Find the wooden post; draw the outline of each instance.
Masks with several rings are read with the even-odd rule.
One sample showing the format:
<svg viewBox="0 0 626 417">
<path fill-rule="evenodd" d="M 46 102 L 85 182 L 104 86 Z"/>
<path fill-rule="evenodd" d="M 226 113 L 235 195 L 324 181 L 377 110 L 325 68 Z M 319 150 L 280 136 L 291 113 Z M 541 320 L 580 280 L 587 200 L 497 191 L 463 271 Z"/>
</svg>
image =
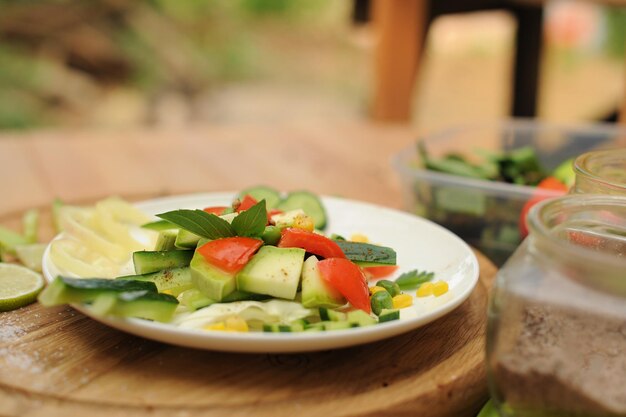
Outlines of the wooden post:
<svg viewBox="0 0 626 417">
<path fill-rule="evenodd" d="M 624 61 L 624 85 L 622 88 L 622 105 L 620 108 L 618 122 L 622 125 L 626 126 L 626 58 Z"/>
<path fill-rule="evenodd" d="M 372 109 L 372 115 L 375 120 L 384 121 L 396 121 L 405 122 L 410 120 L 411 114 L 411 104 L 418 65 L 426 33 L 426 29 L 428 0 L 374 0 L 372 12 L 376 41 L 374 72 L 374 85 Z"/>
</svg>

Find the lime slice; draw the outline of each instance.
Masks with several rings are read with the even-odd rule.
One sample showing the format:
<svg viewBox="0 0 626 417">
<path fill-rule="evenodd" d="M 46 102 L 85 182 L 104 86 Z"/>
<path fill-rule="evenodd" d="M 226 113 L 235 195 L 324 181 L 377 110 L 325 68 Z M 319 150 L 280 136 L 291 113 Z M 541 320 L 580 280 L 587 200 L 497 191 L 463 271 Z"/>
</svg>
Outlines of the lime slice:
<svg viewBox="0 0 626 417">
<path fill-rule="evenodd" d="M 15 247 L 15 253 L 17 256 L 18 261 L 20 261 L 25 267 L 34 271 L 41 272 L 41 262 L 43 258 L 43 254 L 46 250 L 47 244 L 45 243 L 35 243 L 28 245 L 20 245 Z"/>
<path fill-rule="evenodd" d="M 44 281 L 41 275 L 25 267 L 13 264 L 4 263 L 0 263 L 0 311 L 7 311 L 19 308 L 35 301 L 38 294 L 44 286 Z"/>
</svg>

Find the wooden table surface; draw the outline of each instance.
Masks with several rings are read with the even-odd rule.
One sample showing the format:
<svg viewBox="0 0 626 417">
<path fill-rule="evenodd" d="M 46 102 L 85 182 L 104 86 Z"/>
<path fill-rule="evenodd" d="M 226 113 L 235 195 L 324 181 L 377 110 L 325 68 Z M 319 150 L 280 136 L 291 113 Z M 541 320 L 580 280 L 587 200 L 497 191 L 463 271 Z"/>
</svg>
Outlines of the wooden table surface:
<svg viewBox="0 0 626 417">
<path fill-rule="evenodd" d="M 320 415 L 364 416 L 369 415 L 473 416 L 486 397 L 484 346 L 487 291 L 497 270 L 480 254 L 481 282 L 468 301 L 447 317 L 401 337 L 360 347 L 302 355 L 237 355 L 172 347 L 130 336 L 99 324 L 66 307 L 45 310 L 37 304 L 0 316 L 0 384 L 0 416 L 131 415 L 262 415 Z M 400 209 L 403 204 L 400 183 L 391 165 L 392 154 L 413 144 L 417 133 L 408 129 L 364 124 L 336 126 L 233 126 L 194 128 L 182 131 L 50 131 L 0 135 L 0 223 L 16 228 L 23 210 L 33 207 L 48 208 L 54 196 L 69 202 L 86 202 L 114 194 L 136 200 L 157 195 L 232 190 L 263 183 L 285 190 L 306 188 L 318 193 L 362 200 Z M 223 384 L 202 370 L 211 367 L 228 384 Z M 262 378 L 255 387 L 250 380 Z"/>
</svg>

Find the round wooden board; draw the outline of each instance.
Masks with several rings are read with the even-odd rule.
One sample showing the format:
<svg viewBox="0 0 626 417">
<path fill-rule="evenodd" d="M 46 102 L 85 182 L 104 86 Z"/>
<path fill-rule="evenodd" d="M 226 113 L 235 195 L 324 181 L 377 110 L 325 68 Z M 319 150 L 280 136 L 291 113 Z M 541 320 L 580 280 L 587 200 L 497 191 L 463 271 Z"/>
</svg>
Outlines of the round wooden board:
<svg viewBox="0 0 626 417">
<path fill-rule="evenodd" d="M 383 341 L 350 348 L 304 354 L 236 354 L 180 348 L 135 337 L 107 327 L 67 307 L 45 309 L 36 304 L 9 313 L 0 313 L 0 415 L 5 416 L 170 416 L 370 416 L 474 416 L 487 398 L 485 363 L 485 342 L 487 295 L 497 270 L 483 255 L 477 253 L 481 270 L 479 283 L 469 299 L 452 313 L 420 329 Z M 14 224 L 20 219 L 17 215 L 0 218 L 0 224 Z"/>
</svg>

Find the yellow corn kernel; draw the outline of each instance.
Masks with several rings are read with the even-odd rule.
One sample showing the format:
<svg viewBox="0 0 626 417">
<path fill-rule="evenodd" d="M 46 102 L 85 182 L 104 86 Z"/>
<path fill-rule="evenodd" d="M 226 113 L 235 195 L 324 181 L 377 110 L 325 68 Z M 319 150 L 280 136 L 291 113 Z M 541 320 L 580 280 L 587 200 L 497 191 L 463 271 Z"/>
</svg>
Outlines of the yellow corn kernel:
<svg viewBox="0 0 626 417">
<path fill-rule="evenodd" d="M 206 330 L 226 331 L 226 327 L 224 322 L 218 322 L 210 324 L 204 326 L 205 331 Z"/>
<path fill-rule="evenodd" d="M 354 242 L 363 243 L 369 243 L 369 239 L 366 235 L 356 233 L 358 234 L 353 234 L 350 239 L 350 241 Z"/>
<path fill-rule="evenodd" d="M 393 306 L 394 309 L 400 309 L 408 307 L 412 305 L 413 303 L 413 299 L 410 295 L 406 294 L 399 294 L 392 298 Z"/>
<path fill-rule="evenodd" d="M 438 281 L 433 284 L 433 294 L 438 297 L 448 292 L 449 288 L 448 283 L 444 281 Z"/>
<path fill-rule="evenodd" d="M 309 231 L 313 231 L 314 229 L 314 223 L 313 219 L 309 216 L 305 215 L 296 215 L 293 221 L 292 227 L 301 229 Z"/>
<path fill-rule="evenodd" d="M 434 294 L 434 284 L 430 282 L 426 282 L 426 283 L 421 284 L 416 293 L 417 297 L 426 297 Z"/>
<path fill-rule="evenodd" d="M 243 332 L 247 332 L 249 329 L 246 321 L 242 318 L 238 316 L 230 316 L 225 321 L 225 327 L 227 331 Z"/>
<path fill-rule="evenodd" d="M 172 289 L 166 289 L 162 291 L 159 292 L 163 294 L 173 295 L 172 291 L 170 290 Z"/>
<path fill-rule="evenodd" d="M 370 294 L 371 295 L 372 295 L 380 291 L 385 291 L 387 290 L 383 288 L 378 286 L 374 286 L 369 288 Z"/>
</svg>

